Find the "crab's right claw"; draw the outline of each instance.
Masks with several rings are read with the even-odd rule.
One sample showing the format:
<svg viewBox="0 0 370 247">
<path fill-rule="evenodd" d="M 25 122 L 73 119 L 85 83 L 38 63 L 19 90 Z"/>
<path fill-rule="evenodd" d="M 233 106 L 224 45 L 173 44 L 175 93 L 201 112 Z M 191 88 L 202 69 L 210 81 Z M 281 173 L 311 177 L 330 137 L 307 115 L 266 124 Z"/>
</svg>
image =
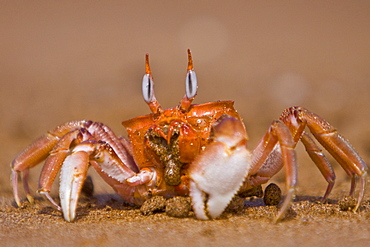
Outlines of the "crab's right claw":
<svg viewBox="0 0 370 247">
<path fill-rule="evenodd" d="M 213 142 L 207 146 L 203 152 L 197 157 L 190 167 L 190 194 L 192 201 L 193 209 L 198 219 L 213 219 L 220 216 L 239 189 L 247 175 L 250 168 L 251 160 L 251 154 L 246 148 L 247 135 L 243 123 L 238 119 L 231 117 L 225 117 L 213 126 L 212 138 Z"/>
</svg>

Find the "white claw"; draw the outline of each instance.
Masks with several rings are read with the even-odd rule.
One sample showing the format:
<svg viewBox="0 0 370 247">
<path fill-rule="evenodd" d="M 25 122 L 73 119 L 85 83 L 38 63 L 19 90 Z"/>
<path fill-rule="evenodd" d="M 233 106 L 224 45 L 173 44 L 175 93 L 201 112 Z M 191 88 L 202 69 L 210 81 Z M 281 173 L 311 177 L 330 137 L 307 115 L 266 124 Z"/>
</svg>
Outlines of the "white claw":
<svg viewBox="0 0 370 247">
<path fill-rule="evenodd" d="M 60 176 L 60 188 L 59 193 L 62 211 L 65 220 L 69 222 L 73 222 L 76 216 L 76 212 L 77 204 L 81 190 L 87 175 L 88 166 L 89 154 L 83 151 L 74 152 L 66 158 L 62 166 Z"/>
<path fill-rule="evenodd" d="M 214 143 L 207 147 L 207 148 L 200 158 L 193 165 L 195 166 L 190 174 L 191 178 L 190 187 L 190 193 L 193 205 L 193 209 L 198 219 L 213 219 L 220 216 L 240 187 L 248 173 L 250 166 L 250 161 L 251 155 L 245 147 L 239 147 L 232 152 L 228 152 L 228 147 L 221 143 Z"/>
<path fill-rule="evenodd" d="M 192 199 L 193 209 L 198 219 L 213 219 L 220 216 L 239 189 L 247 175 L 250 168 L 251 160 L 251 153 L 246 149 L 245 142 L 240 142 L 247 137 L 243 135 L 237 137 L 229 136 L 229 140 L 233 139 L 233 141 L 222 142 L 217 140 L 225 140 L 225 133 L 220 133 L 220 136 L 216 136 L 216 141 L 207 146 L 203 153 L 191 164 L 190 171 L 190 195 Z M 235 119 L 231 119 L 228 124 L 233 127 L 238 124 Z M 245 126 L 238 126 L 237 130 L 243 131 Z M 227 124 L 222 126 L 228 128 Z"/>
</svg>

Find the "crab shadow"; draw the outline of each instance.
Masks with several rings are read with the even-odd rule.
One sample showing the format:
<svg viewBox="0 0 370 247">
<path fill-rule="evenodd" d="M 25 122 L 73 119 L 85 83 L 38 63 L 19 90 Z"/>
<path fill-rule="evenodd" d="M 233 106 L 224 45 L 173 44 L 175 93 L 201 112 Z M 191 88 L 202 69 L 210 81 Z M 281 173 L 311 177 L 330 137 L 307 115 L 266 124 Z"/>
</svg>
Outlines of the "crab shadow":
<svg viewBox="0 0 370 247">
<path fill-rule="evenodd" d="M 322 200 L 322 197 L 316 196 L 300 195 L 296 195 L 292 203 L 296 203 L 306 201 L 313 203 L 337 204 L 338 202 L 338 200 L 331 199 L 327 199 L 324 203 Z M 245 206 L 248 207 L 262 207 L 269 206 L 265 204 L 262 198 L 252 198 L 248 199 L 248 197 L 245 201 Z M 285 196 L 282 196 L 282 198 L 280 202 L 277 206 L 281 205 L 281 203 L 285 200 Z"/>
<path fill-rule="evenodd" d="M 322 200 L 322 197 L 318 196 L 300 195 L 296 195 L 285 215 L 279 222 L 284 222 L 293 220 L 297 218 L 302 213 L 299 209 L 297 212 L 297 207 L 300 208 L 299 204 L 307 206 L 307 205 L 311 205 L 311 207 L 314 207 L 322 205 L 337 205 L 340 200 L 328 199 L 325 201 Z M 266 205 L 263 198 L 247 198 L 244 203 L 244 207 L 248 212 L 248 208 L 251 217 L 266 218 L 274 220 L 277 213 L 285 199 L 285 196 L 282 196 L 280 203 L 277 205 Z"/>
<path fill-rule="evenodd" d="M 128 203 L 117 194 L 112 193 L 110 194 L 98 194 L 91 196 L 82 196 L 79 200 L 79 204 L 77 208 L 77 214 L 79 218 L 89 215 L 90 211 L 106 209 L 107 210 L 124 210 L 126 211 L 139 209 L 140 207 L 133 205 Z M 285 198 L 283 195 L 281 202 L 277 205 L 273 206 L 269 206 L 265 204 L 263 198 L 246 198 L 244 201 L 244 209 L 251 208 L 262 211 L 267 208 L 275 208 L 276 213 L 281 203 Z M 37 213 L 51 216 L 55 216 L 62 217 L 62 213 L 53 207 L 47 204 L 49 203 L 41 197 L 35 197 L 35 202 L 36 204 L 40 203 L 41 204 L 38 208 Z M 303 195 L 299 195 L 293 200 L 292 205 L 299 203 L 306 202 L 317 204 L 338 204 L 339 200 L 328 199 L 326 202 L 322 202 L 322 197 L 314 196 Z M 286 216 L 282 221 L 287 221 L 292 220 L 297 217 L 297 213 L 291 207 L 288 211 Z M 32 207 L 30 203 L 25 203 L 23 207 L 27 208 Z M 53 198 L 57 201 L 60 200 L 57 198 Z M 14 206 L 16 206 L 14 202 Z"/>
<path fill-rule="evenodd" d="M 113 210 L 131 210 L 139 208 L 134 205 L 129 204 L 116 194 L 112 193 L 113 194 L 99 194 L 91 196 L 82 196 L 79 199 L 77 210 L 76 212 L 79 218 L 88 215 L 89 211 L 106 209 Z M 49 205 L 47 205 L 48 203 L 44 198 L 40 197 L 35 197 L 35 204 L 41 204 L 37 213 L 52 216 L 57 216 L 62 217 L 62 213 L 55 208 Z M 23 202 L 22 208 L 32 207 L 32 203 Z M 59 204 L 59 197 L 52 198 Z M 18 207 L 14 201 L 13 206 Z"/>
</svg>

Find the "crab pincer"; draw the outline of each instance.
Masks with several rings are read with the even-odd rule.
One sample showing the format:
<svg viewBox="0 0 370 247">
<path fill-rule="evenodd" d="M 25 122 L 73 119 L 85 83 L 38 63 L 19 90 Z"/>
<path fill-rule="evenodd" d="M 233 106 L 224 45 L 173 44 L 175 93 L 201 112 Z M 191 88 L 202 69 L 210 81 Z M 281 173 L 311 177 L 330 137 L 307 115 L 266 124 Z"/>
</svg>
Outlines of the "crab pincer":
<svg viewBox="0 0 370 247">
<path fill-rule="evenodd" d="M 59 195 L 64 218 L 66 221 L 71 222 L 76 218 L 76 213 L 77 203 L 84 183 L 86 179 L 89 165 L 89 158 L 90 154 L 94 151 L 94 149 L 85 144 L 80 145 L 74 148 L 71 155 L 67 156 L 67 157 L 63 163 L 60 174 L 60 188 Z"/>
<path fill-rule="evenodd" d="M 190 194 L 192 198 L 193 209 L 198 219 L 213 219 L 219 217 L 241 186 L 249 171 L 251 162 L 251 154 L 246 147 L 247 135 L 243 123 L 238 119 L 231 117 L 224 117 L 212 127 L 211 142 L 199 156 L 194 160 L 189 169 L 190 179 Z"/>
</svg>

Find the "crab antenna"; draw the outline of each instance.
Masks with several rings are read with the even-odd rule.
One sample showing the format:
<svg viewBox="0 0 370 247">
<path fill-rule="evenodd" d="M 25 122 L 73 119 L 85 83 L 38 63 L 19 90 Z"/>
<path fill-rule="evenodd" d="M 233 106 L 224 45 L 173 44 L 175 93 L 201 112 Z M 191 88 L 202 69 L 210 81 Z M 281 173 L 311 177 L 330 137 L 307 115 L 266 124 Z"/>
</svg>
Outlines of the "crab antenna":
<svg viewBox="0 0 370 247">
<path fill-rule="evenodd" d="M 146 54 L 145 63 L 145 75 L 143 76 L 142 85 L 142 89 L 143 97 L 145 101 L 148 105 L 150 109 L 153 113 L 160 113 L 162 110 L 161 106 L 157 100 L 154 93 L 154 83 L 151 72 L 149 62 L 149 54 Z"/>
<path fill-rule="evenodd" d="M 191 105 L 191 104 L 197 93 L 197 79 L 195 71 L 193 69 L 193 62 L 191 53 L 190 49 L 187 50 L 188 54 L 188 63 L 186 79 L 186 93 L 180 103 L 180 108 L 185 111 L 188 111 Z"/>
</svg>

